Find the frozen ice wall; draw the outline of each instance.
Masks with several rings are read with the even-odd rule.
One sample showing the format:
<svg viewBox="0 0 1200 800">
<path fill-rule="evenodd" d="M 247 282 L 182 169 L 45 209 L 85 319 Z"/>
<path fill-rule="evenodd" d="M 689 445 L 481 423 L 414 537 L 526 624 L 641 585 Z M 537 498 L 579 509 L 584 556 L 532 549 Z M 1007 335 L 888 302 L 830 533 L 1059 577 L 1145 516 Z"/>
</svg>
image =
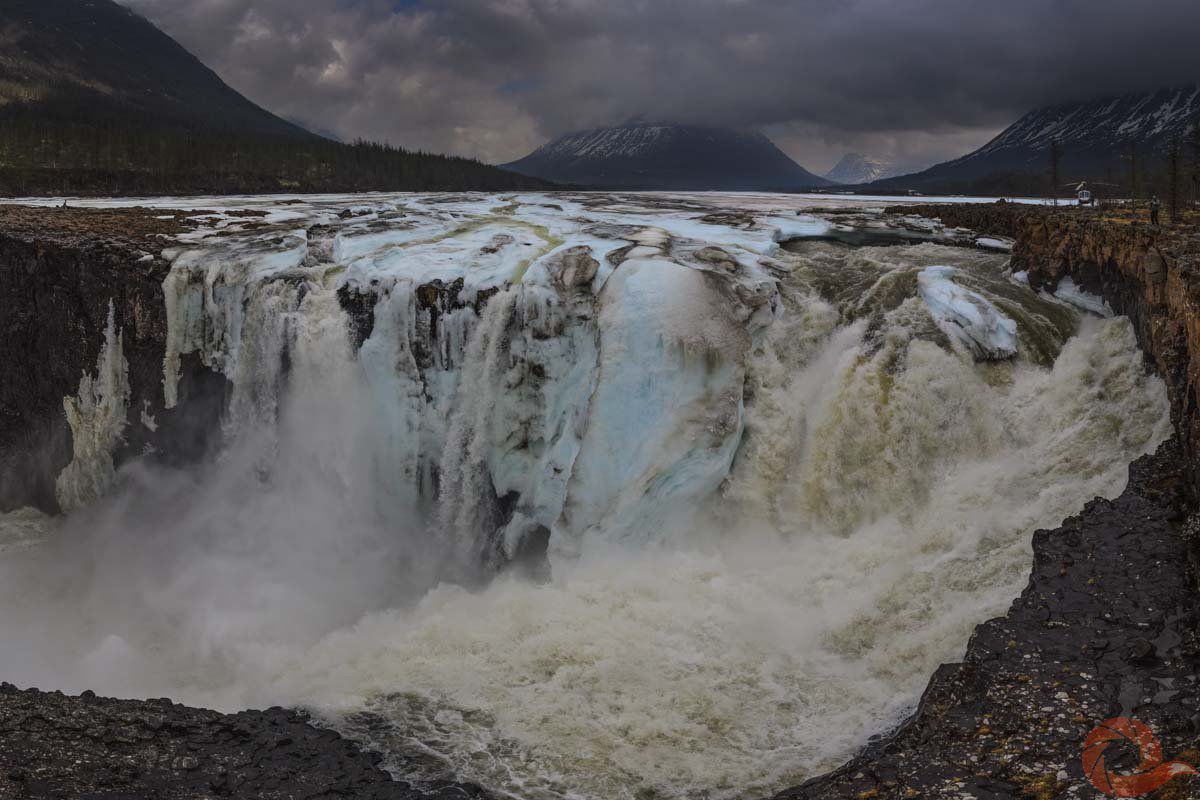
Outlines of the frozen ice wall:
<svg viewBox="0 0 1200 800">
<path fill-rule="evenodd" d="M 374 500 L 381 514 L 413 508 L 428 516 L 436 549 L 449 569 L 491 572 L 535 545 L 563 555 L 577 555 L 589 537 L 603 545 L 660 538 L 663 522 L 712 492 L 723 481 L 740 441 L 744 364 L 752 342 L 772 322 L 777 304 L 774 252 L 781 229 L 769 219 L 736 228 L 672 209 L 588 208 L 583 204 L 536 197 L 421 198 L 341 209 L 334 204 L 271 211 L 253 226 L 230 218 L 180 244 L 164 287 L 170 328 L 163 389 L 172 406 L 181 356 L 193 352 L 232 383 L 224 425 L 229 441 L 272 424 L 287 385 L 298 331 L 320 319 L 327 334 L 348 341 L 370 397 L 364 440 L 374 467 Z M 315 295 L 337 297 L 339 302 L 312 303 Z"/>
</svg>

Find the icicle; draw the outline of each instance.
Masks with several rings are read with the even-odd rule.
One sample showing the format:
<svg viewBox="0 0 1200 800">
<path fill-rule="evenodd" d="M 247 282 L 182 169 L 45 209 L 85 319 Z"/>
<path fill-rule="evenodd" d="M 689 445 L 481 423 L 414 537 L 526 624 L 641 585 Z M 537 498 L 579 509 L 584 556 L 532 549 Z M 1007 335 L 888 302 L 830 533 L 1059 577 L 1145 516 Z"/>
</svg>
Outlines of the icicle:
<svg viewBox="0 0 1200 800">
<path fill-rule="evenodd" d="M 56 482 L 56 499 L 64 512 L 70 512 L 93 502 L 105 493 L 115 481 L 115 469 L 112 456 L 117 446 L 122 443 L 130 396 L 127 363 L 123 353 L 123 335 L 116 329 L 114 305 L 110 299 L 104 346 L 99 355 L 95 379 L 85 372 L 81 379 L 77 396 L 64 398 L 63 405 L 72 434 L 73 459 L 59 475 Z"/>
</svg>

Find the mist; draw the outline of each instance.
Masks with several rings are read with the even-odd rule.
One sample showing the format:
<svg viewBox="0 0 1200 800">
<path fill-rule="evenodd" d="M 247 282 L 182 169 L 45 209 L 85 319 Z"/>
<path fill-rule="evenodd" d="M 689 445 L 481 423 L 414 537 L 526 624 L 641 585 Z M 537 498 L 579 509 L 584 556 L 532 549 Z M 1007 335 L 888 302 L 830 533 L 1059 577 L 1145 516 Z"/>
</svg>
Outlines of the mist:
<svg viewBox="0 0 1200 800">
<path fill-rule="evenodd" d="M 438 320 L 438 340 L 462 348 L 445 375 L 426 363 L 425 385 L 454 399 L 405 417 L 412 337 L 432 335 L 411 321 L 414 285 L 399 280 L 378 298 L 372 337 L 355 353 L 335 287 L 355 276 L 317 260 L 276 272 L 244 270 L 230 254 L 242 245 L 226 236 L 209 261 L 182 256 L 176 268 L 218 264 L 247 281 L 232 297 L 241 317 L 205 307 L 224 334 L 195 339 L 232 376 L 222 452 L 209 463 L 172 471 L 147 459 L 124 466 L 107 496 L 44 533 L 41 544 L 6 551 L 0 561 L 0 673 L 19 684 L 131 697 L 160 697 L 227 710 L 278 704 L 310 708 L 321 721 L 382 750 L 387 765 L 403 770 L 414 746 L 433 760 L 427 779 L 467 779 L 540 800 L 653 792 L 664 797 L 769 793 L 839 763 L 876 732 L 902 719 L 936 665 L 957 657 L 975 625 L 1006 607 L 1027 578 L 1030 530 L 1058 522 L 1092 497 L 1120 492 L 1130 460 L 1153 449 L 1170 430 L 1165 389 L 1145 368 L 1128 320 L 1094 318 L 1008 280 L 1002 256 L 932 244 L 855 248 L 815 242 L 776 252 L 778 309 L 756 321 L 714 307 L 734 296 L 705 291 L 655 294 L 655 313 L 605 314 L 599 336 L 618 329 L 622 346 L 591 366 L 567 344 L 593 341 L 586 291 L 562 281 L 549 261 L 489 299 L 480 319 L 470 304 Z M 622 423 L 633 415 L 639 442 L 664 443 L 638 455 L 611 448 L 613 431 L 588 453 L 588 475 L 619 482 L 612 495 L 576 485 L 599 508 L 593 524 L 559 518 L 551 534 L 552 573 L 534 580 L 508 569 L 479 578 L 491 531 L 476 502 L 504 480 L 505 453 L 553 450 L 531 432 L 549 429 L 589 447 L 588 429 Z M 1013 362 L 980 362 L 947 338 L 915 288 L 930 263 L 1017 325 L 1021 354 Z M 445 447 L 434 450 L 443 495 L 436 502 L 412 490 L 418 472 L 402 467 L 424 420 L 445 413 Z M 719 351 L 683 363 L 659 337 L 691 313 L 705 313 Z M 524 205 L 544 225 L 579 225 L 577 214 L 637 216 L 627 199 L 615 211 Z M 476 225 L 436 244 L 473 260 L 494 232 Z M 710 390 L 733 376 L 745 393 L 741 425 L 712 425 L 733 402 Z M 544 499 L 561 479 L 522 467 L 523 496 Z M 662 370 L 673 376 L 674 407 L 634 388 Z M 635 259 L 619 269 L 660 279 L 684 265 Z M 581 369 L 611 383 L 571 408 Z M 736 436 L 733 462 L 710 458 L 712 431 Z M 658 224 L 697 231 L 691 213 L 653 208 Z M 717 463 L 726 471 L 715 490 L 698 467 Z M 442 202 L 429 217 L 439 225 L 461 225 Z M 671 238 L 663 231 L 639 239 L 648 254 Z M 707 226 L 749 245 L 756 233 Z M 491 222 L 531 236 L 518 216 Z M 640 502 L 665 485 L 675 502 Z M 671 253 L 684 260 L 695 245 L 680 237 Z M 174 308 L 187 308 L 188 283 L 180 279 Z M 177 313 L 176 346 L 193 341 Z M 751 348 L 738 327 L 762 323 Z M 560 377 L 565 394 L 531 379 Z M 455 200 L 482 216 L 478 199 Z M 362 727 L 363 711 L 386 724 Z M 624 297 L 605 285 L 604 304 Z M 347 235 L 337 252 L 358 252 Z M 546 289 L 573 286 L 566 299 Z"/>
</svg>

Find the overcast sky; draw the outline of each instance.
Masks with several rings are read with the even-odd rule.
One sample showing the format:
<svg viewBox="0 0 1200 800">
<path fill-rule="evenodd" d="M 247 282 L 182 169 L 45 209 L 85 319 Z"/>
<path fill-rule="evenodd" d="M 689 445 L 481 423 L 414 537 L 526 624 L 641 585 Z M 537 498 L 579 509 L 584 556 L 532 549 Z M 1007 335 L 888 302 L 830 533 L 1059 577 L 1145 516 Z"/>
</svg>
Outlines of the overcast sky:
<svg viewBox="0 0 1200 800">
<path fill-rule="evenodd" d="M 908 161 L 934 162 L 972 150 L 1033 106 L 1200 79 L 1200 0 L 119 0 L 161 26 L 251 100 L 322 133 L 387 140 L 407 147 L 474 156 L 490 162 L 511 161 L 563 131 L 619 122 L 639 114 L 656 119 L 759 127 L 805 167 L 824 172 L 847 150 Z"/>
</svg>

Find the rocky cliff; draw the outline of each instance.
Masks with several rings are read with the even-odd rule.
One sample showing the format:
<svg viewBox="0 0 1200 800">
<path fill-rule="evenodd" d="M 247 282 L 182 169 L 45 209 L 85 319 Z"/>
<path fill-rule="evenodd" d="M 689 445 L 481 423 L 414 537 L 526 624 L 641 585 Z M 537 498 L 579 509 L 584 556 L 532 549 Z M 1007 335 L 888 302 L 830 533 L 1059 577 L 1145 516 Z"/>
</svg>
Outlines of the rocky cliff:
<svg viewBox="0 0 1200 800">
<path fill-rule="evenodd" d="M 0 371 L 6 378 L 0 385 L 0 512 L 31 506 L 51 513 L 59 511 L 66 494 L 55 483 L 75 457 L 87 458 L 88 439 L 114 434 L 119 441 L 112 459 L 117 465 L 142 452 L 168 462 L 193 460 L 206 451 L 218 430 L 225 380 L 190 357 L 181 370 L 180 409 L 169 412 L 163 407 L 162 374 L 167 323 L 161 285 L 170 265 L 160 255 L 167 239 L 188 229 L 181 216 L 138 209 L 39 209 L 0 206 L 0 317 Z M 63 397 L 85 401 L 73 428 Z M 103 385 L 108 377 L 117 383 L 107 397 Z M 87 414 L 86 405 L 107 408 L 107 420 L 97 407 Z M 102 375 L 107 349 L 109 356 L 108 375 Z M 113 342 L 106 338 L 111 317 Z"/>
</svg>

